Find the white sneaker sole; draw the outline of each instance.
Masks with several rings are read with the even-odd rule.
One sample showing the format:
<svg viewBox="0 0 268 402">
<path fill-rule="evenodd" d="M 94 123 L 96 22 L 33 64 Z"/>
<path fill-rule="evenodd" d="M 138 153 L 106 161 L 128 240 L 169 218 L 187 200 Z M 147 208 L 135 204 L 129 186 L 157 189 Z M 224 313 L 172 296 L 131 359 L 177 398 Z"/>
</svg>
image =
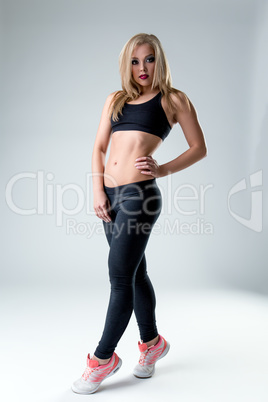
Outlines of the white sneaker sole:
<svg viewBox="0 0 268 402">
<path fill-rule="evenodd" d="M 73 384 L 71 388 L 73 392 L 80 394 L 87 395 L 91 394 L 96 392 L 103 381 L 115 374 L 120 368 L 122 365 L 122 361 L 119 357 L 119 360 L 117 366 L 99 383 L 98 383 L 97 387 L 92 390 L 81 390 Z"/>
<path fill-rule="evenodd" d="M 156 361 L 153 366 L 153 371 L 149 374 L 146 375 L 144 372 L 144 374 L 142 373 L 136 374 L 135 371 L 133 373 L 135 377 L 142 379 L 148 378 L 152 377 L 155 371 L 155 365 L 157 362 L 158 361 L 167 355 L 168 351 L 169 353 L 170 345 L 168 341 L 167 344 L 167 345 L 163 353 L 159 357 Z"/>
</svg>

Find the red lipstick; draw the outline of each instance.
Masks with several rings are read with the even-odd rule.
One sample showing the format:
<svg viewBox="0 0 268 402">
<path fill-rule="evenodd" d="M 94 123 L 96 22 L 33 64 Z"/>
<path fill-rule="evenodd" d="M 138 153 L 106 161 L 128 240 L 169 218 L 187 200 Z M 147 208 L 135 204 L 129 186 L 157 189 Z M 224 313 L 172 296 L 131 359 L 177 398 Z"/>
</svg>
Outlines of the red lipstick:
<svg viewBox="0 0 268 402">
<path fill-rule="evenodd" d="M 141 79 L 147 79 L 149 76 L 145 74 L 138 77 Z"/>
</svg>

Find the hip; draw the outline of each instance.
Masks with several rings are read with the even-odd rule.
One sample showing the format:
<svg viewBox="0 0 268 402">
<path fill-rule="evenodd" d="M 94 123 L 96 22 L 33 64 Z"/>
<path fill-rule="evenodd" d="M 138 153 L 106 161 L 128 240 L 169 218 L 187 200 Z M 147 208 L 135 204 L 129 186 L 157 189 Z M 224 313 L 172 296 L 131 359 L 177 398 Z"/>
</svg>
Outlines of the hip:
<svg viewBox="0 0 268 402">
<path fill-rule="evenodd" d="M 149 215 L 160 214 L 162 206 L 162 195 L 155 178 L 149 178 L 151 179 L 137 181 L 113 187 L 111 187 L 104 185 L 104 190 L 110 202 L 111 209 L 117 211 L 122 210 L 129 213 L 132 216 L 134 212 L 137 214 L 145 214 Z"/>
<path fill-rule="evenodd" d="M 124 165 L 124 168 L 118 165 L 112 167 L 107 165 L 104 172 L 104 186 L 111 188 L 138 182 L 150 181 L 154 178 L 151 176 L 147 176 L 143 174 L 134 166 L 128 166 Z"/>
</svg>

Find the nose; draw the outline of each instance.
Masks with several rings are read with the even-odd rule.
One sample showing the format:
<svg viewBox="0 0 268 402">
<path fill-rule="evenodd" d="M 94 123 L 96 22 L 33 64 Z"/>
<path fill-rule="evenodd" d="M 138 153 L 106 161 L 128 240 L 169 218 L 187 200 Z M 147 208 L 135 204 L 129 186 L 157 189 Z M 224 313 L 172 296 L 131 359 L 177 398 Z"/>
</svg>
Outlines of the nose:
<svg viewBox="0 0 268 402">
<path fill-rule="evenodd" d="M 143 71 L 147 71 L 147 70 L 146 66 L 144 62 L 141 62 L 140 65 L 140 71 L 142 72 Z"/>
</svg>

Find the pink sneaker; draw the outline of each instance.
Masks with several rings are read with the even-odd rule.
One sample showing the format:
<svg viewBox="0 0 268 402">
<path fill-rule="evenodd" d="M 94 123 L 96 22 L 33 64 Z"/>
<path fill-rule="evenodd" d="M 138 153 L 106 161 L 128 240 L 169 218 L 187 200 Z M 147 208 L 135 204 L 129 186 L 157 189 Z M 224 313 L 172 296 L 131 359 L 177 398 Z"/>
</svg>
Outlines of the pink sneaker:
<svg viewBox="0 0 268 402">
<path fill-rule="evenodd" d="M 81 378 L 74 382 L 72 386 L 72 390 L 76 393 L 83 394 L 91 394 L 95 392 L 99 387 L 102 381 L 116 373 L 122 365 L 122 360 L 118 357 L 116 353 L 113 353 L 112 357 L 108 363 L 104 365 L 99 365 L 97 361 L 90 359 L 90 355 L 88 353 L 87 360 L 87 366 Z"/>
<path fill-rule="evenodd" d="M 135 377 L 142 378 L 147 378 L 151 377 L 154 373 L 155 369 L 155 363 L 160 359 L 164 357 L 168 352 L 170 348 L 170 344 L 159 334 L 159 340 L 157 344 L 148 348 L 146 343 L 138 343 L 139 348 L 141 353 L 138 365 L 134 369 L 133 373 Z"/>
</svg>

